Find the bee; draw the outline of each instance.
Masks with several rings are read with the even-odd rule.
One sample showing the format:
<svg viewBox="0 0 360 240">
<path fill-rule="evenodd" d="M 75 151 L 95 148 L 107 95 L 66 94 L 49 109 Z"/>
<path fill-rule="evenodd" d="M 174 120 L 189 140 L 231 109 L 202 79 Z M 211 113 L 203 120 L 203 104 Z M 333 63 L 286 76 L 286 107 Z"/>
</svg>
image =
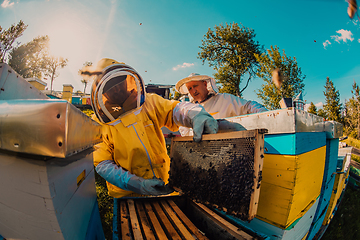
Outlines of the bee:
<svg viewBox="0 0 360 240">
<path fill-rule="evenodd" d="M 283 76 L 279 68 L 277 68 L 272 71 L 272 80 L 275 85 L 276 86 L 278 90 L 280 90 L 282 82 L 283 82 Z"/>
<path fill-rule="evenodd" d="M 357 2 L 356 0 L 349 0 L 348 3 L 349 4 L 348 7 L 347 11 L 350 18 L 353 19 L 355 15 L 356 13 L 359 20 L 360 20 L 359 16 L 357 12 L 358 9 Z"/>
</svg>

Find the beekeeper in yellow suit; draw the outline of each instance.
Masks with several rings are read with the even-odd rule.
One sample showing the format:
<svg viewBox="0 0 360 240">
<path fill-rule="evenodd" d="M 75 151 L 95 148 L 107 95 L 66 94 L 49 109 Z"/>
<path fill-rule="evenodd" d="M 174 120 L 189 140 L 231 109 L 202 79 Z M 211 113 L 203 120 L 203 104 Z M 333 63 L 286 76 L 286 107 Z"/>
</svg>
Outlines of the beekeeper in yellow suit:
<svg viewBox="0 0 360 240">
<path fill-rule="evenodd" d="M 97 145 L 97 149 L 94 153 L 94 163 L 96 171 L 107 181 L 108 192 L 110 196 L 118 198 L 126 196 L 147 195 L 160 195 L 169 194 L 174 191 L 167 185 L 169 176 L 170 160 L 167 154 L 165 140 L 161 128 L 165 126 L 172 131 L 177 131 L 180 126 L 192 127 L 194 131 L 194 141 L 200 142 L 203 133 L 216 133 L 218 129 L 217 121 L 198 104 L 188 103 L 165 99 L 158 95 L 146 93 L 144 83 L 140 75 L 131 67 L 111 59 L 101 59 L 96 66 L 83 69 L 82 74 L 96 75 L 92 86 L 91 97 L 92 107 L 98 121 L 102 123 L 102 136 L 103 142 Z"/>
</svg>

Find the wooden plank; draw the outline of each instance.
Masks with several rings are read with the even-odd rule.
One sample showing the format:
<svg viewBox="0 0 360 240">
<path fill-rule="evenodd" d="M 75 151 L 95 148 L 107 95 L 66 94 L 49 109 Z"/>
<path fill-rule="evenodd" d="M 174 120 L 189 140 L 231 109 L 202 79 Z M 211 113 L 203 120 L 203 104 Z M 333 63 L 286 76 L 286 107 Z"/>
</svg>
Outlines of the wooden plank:
<svg viewBox="0 0 360 240">
<path fill-rule="evenodd" d="M 360 163 L 357 162 L 353 160 L 352 159 L 350 165 L 358 169 L 360 169 Z"/>
<path fill-rule="evenodd" d="M 199 230 L 188 218 L 180 209 L 172 200 L 168 200 L 167 202 L 179 217 L 181 220 L 190 230 L 199 240 L 207 240 L 208 238 L 202 234 Z"/>
<path fill-rule="evenodd" d="M 146 237 L 146 239 L 151 239 L 149 240 L 156 239 L 154 235 L 154 231 L 151 227 L 150 223 L 146 215 L 146 213 L 142 204 L 142 202 L 138 201 L 136 201 L 136 205 L 138 212 L 142 228 Z"/>
<path fill-rule="evenodd" d="M 237 239 L 253 239 L 253 237 L 245 232 L 240 230 L 240 229 L 227 221 L 209 209 L 205 206 L 203 204 L 194 202 L 194 204 L 198 206 L 202 211 L 210 219 L 215 223 L 223 227 L 226 232 L 227 232 Z"/>
<path fill-rule="evenodd" d="M 156 234 L 159 239 L 167 239 L 167 237 L 163 229 L 154 212 L 149 202 L 144 202 L 144 205 L 150 220 L 154 228 Z"/>
<path fill-rule="evenodd" d="M 130 226 L 129 221 L 129 216 L 126 205 L 126 201 L 120 201 L 120 218 L 121 230 L 121 234 L 122 238 L 120 239 L 126 240 L 130 240 L 131 238 L 129 227 Z"/>
<path fill-rule="evenodd" d="M 181 240 L 181 238 L 180 236 L 172 225 L 171 223 L 160 206 L 158 202 L 152 202 L 152 204 L 154 207 L 159 218 L 165 227 L 166 230 L 173 240 L 178 240 L 176 239 Z"/>
<path fill-rule="evenodd" d="M 256 133 L 255 139 L 254 154 L 254 169 L 255 183 L 253 187 L 254 192 L 251 196 L 249 207 L 249 219 L 253 219 L 256 215 L 258 207 L 260 192 L 260 186 L 262 178 L 263 161 L 264 157 L 264 134 L 260 134 Z"/>
<path fill-rule="evenodd" d="M 137 216 L 135 208 L 134 202 L 132 199 L 128 199 L 127 202 L 129 209 L 130 220 L 131 226 L 133 233 L 135 239 L 139 239 L 139 240 L 143 239 L 143 238 L 140 227 Z"/>
<path fill-rule="evenodd" d="M 181 233 L 186 240 L 191 239 L 195 239 L 194 237 L 184 225 L 178 217 L 174 212 L 172 208 L 168 205 L 166 201 L 160 201 L 160 203 L 165 210 L 168 215 L 170 220 L 171 220 Z"/>
<path fill-rule="evenodd" d="M 359 156 L 360 156 L 360 149 L 359 149 L 355 147 L 353 147 L 352 152 L 352 154 Z"/>
<path fill-rule="evenodd" d="M 226 139 L 241 138 L 254 137 L 256 133 L 260 132 L 261 133 L 265 133 L 268 131 L 265 129 L 256 129 L 254 130 L 242 131 L 226 132 L 214 134 L 206 134 L 202 135 L 202 140 L 209 140 Z M 183 137 L 176 137 L 172 138 L 172 141 L 193 141 L 193 136 L 187 136 Z"/>
</svg>

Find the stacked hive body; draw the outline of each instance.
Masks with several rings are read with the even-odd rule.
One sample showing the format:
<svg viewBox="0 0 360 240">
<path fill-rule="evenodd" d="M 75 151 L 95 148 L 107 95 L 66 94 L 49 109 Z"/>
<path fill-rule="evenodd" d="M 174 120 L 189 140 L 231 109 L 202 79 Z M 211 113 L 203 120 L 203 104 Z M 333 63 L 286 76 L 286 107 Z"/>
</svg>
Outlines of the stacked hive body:
<svg viewBox="0 0 360 240">
<path fill-rule="evenodd" d="M 0 238 L 11 239 L 67 239 L 104 238 L 96 200 L 94 170 L 92 160 L 92 146 L 100 141 L 100 126 L 65 100 L 53 100 L 49 99 L 18 75 L 7 64 L 0 64 L 0 83 L 2 87 L 0 93 L 0 223 Z"/>
<path fill-rule="evenodd" d="M 264 234 L 271 239 L 311 239 L 321 236 L 335 212 L 337 205 L 345 187 L 348 174 L 349 153 L 343 153 L 339 155 L 338 150 L 339 137 L 342 136 L 342 125 L 335 122 L 325 121 L 319 117 L 294 108 L 288 108 L 268 112 L 224 119 L 219 122 L 221 131 L 247 130 L 259 128 L 266 128 L 269 132 L 265 135 L 264 144 L 264 160 L 258 210 L 256 216 L 252 221 L 248 222 L 229 216 L 240 225 L 259 233 Z"/>
<path fill-rule="evenodd" d="M 193 142 L 192 137 L 177 137 L 172 139 L 170 177 L 170 185 L 179 189 L 189 197 L 201 203 L 209 203 L 227 212 L 244 220 L 250 220 L 255 216 L 258 204 L 258 199 L 260 190 L 261 172 L 263 164 L 264 136 L 265 130 L 253 130 L 249 131 L 241 131 L 208 135 L 204 135 L 200 143 Z"/>
</svg>

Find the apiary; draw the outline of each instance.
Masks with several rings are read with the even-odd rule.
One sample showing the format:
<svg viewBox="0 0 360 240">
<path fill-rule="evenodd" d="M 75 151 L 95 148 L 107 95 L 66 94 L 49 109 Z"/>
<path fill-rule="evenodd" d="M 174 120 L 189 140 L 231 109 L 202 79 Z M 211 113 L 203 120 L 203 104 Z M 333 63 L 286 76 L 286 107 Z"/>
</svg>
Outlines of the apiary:
<svg viewBox="0 0 360 240">
<path fill-rule="evenodd" d="M 169 184 L 177 190 L 181 192 L 197 202 L 214 206 L 243 220 L 250 220 L 255 217 L 257 210 L 262 174 L 264 147 L 264 134 L 268 131 L 265 129 L 255 129 L 256 130 L 230 132 L 204 135 L 202 141 L 199 143 L 194 142 L 192 137 L 176 137 L 172 139 L 171 152 L 171 160 Z"/>
</svg>

